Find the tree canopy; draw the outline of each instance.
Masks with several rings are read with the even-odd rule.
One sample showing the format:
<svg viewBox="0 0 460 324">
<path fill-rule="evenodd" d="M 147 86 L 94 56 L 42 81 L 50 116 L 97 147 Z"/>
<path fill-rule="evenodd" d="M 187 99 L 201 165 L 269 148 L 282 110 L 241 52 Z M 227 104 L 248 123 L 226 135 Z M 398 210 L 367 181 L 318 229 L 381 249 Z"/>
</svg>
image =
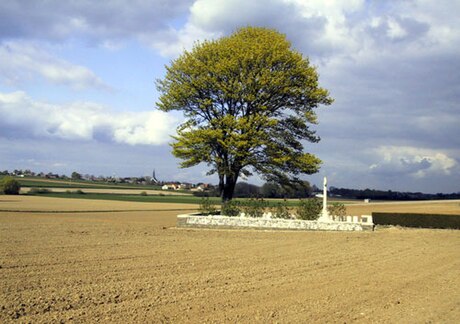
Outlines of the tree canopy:
<svg viewBox="0 0 460 324">
<path fill-rule="evenodd" d="M 21 187 L 19 182 L 13 178 L 8 176 L 7 175 L 0 183 L 0 193 L 3 193 L 7 195 L 18 195 L 20 192 Z"/>
<path fill-rule="evenodd" d="M 319 86 L 317 72 L 306 57 L 292 49 L 290 43 L 285 36 L 274 30 L 263 28 L 247 27 L 238 30 L 232 35 L 215 40 L 197 43 L 191 51 L 186 51 L 166 68 L 166 76 L 157 82 L 157 87 L 161 95 L 157 107 L 163 111 L 179 110 L 185 115 L 186 121 L 179 126 L 172 146 L 174 155 L 183 160 L 180 167 L 189 167 L 204 163 L 210 166 L 209 174 L 217 173 L 219 177 L 219 188 L 223 202 L 232 199 L 235 184 L 240 176 L 249 176 L 256 172 L 266 180 L 281 183 L 298 182 L 300 174 L 312 174 L 318 171 L 321 161 L 312 154 L 304 152 L 304 142 L 317 143 L 319 138 L 310 126 L 317 123 L 315 108 L 333 103 L 327 91 Z"/>
<path fill-rule="evenodd" d="M 81 174 L 77 173 L 79 172 L 74 171 L 73 173 L 72 171 L 71 178 L 73 180 L 81 180 L 82 178 Z"/>
</svg>

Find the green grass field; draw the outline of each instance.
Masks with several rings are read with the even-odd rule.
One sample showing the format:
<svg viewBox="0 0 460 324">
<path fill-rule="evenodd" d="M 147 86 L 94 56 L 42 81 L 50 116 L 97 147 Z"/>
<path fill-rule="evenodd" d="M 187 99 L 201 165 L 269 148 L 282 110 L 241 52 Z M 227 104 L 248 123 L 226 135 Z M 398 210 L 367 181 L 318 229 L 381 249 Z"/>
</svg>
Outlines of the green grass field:
<svg viewBox="0 0 460 324">
<path fill-rule="evenodd" d="M 191 195 L 184 196 L 162 195 L 148 195 L 146 196 L 138 194 L 125 194 L 103 193 L 85 193 L 67 192 L 52 192 L 40 193 L 39 192 L 26 194 L 26 195 L 41 196 L 60 198 L 87 199 L 105 200 L 138 202 L 155 203 L 170 203 L 193 204 L 200 204 L 204 198 Z M 263 199 L 268 203 L 268 207 L 272 207 L 283 200 L 277 199 Z M 216 205 L 220 205 L 221 201 L 220 197 L 209 197 L 210 201 Z M 298 205 L 298 199 L 294 199 L 286 201 L 288 205 L 293 207 Z M 248 201 L 248 198 L 236 198 L 233 200 L 240 202 Z"/>
<path fill-rule="evenodd" d="M 122 194 L 100 193 L 77 193 L 73 192 L 69 193 L 63 192 L 64 193 L 52 192 L 47 193 L 38 193 L 26 194 L 28 195 L 43 196 L 59 198 L 87 199 L 122 201 L 143 202 L 149 203 L 153 202 L 170 203 L 196 204 L 200 204 L 202 198 L 193 196 L 192 195 L 188 196 L 158 195 L 149 195 L 147 196 L 131 194 Z M 216 197 L 212 197 L 211 200 L 217 204 L 221 203 L 220 202 L 220 198 Z"/>
</svg>

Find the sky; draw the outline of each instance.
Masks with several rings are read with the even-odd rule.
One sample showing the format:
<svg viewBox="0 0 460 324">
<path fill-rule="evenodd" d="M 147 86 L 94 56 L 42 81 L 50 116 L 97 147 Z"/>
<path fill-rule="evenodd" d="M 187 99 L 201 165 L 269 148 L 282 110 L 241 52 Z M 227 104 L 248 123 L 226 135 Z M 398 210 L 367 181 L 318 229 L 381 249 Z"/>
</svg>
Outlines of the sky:
<svg viewBox="0 0 460 324">
<path fill-rule="evenodd" d="M 330 106 L 317 108 L 319 124 L 315 128 L 322 141 L 318 143 L 305 143 L 305 150 L 318 156 L 323 162 L 320 172 L 303 178 L 319 186 L 326 175 L 330 186 L 349 188 L 451 193 L 460 191 L 460 35 L 460 0 L 402 0 L 398 1 L 332 0 L 177 0 L 47 1 L 8 0 L 0 2 L 0 170 L 28 169 L 70 175 L 74 170 L 83 174 L 111 176 L 150 176 L 154 168 L 159 180 L 218 183 L 216 176 L 206 176 L 206 165 L 181 170 L 169 146 L 176 128 L 184 119 L 180 112 L 166 113 L 156 110 L 157 92 L 154 81 L 165 76 L 165 66 L 198 42 L 225 36 L 246 25 L 273 28 L 285 34 L 294 49 L 302 53 L 318 69 L 320 86 L 328 89 L 335 102 Z M 260 177 L 254 176 L 245 181 L 262 184 Z"/>
</svg>

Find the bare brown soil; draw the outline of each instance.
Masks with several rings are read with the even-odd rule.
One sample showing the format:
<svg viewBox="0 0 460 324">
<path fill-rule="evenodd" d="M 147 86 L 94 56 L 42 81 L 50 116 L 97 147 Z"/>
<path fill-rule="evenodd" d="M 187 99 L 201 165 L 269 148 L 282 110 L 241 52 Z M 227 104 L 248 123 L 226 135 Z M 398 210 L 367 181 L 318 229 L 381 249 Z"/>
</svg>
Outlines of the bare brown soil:
<svg viewBox="0 0 460 324">
<path fill-rule="evenodd" d="M 0 206 L 16 203 L 18 212 L 0 212 L 0 322 L 7 323 L 16 320 L 23 322 L 161 322 L 187 323 L 210 322 L 351 323 L 430 323 L 458 323 L 460 315 L 460 232 L 452 230 L 380 229 L 374 232 L 317 232 L 186 230 L 175 229 L 175 216 L 174 205 L 91 201 L 81 200 L 78 204 L 73 200 L 32 197 L 19 201 L 0 195 Z M 119 212 L 40 213 L 25 212 L 53 202 L 63 210 L 87 209 L 108 207 Z"/>
</svg>

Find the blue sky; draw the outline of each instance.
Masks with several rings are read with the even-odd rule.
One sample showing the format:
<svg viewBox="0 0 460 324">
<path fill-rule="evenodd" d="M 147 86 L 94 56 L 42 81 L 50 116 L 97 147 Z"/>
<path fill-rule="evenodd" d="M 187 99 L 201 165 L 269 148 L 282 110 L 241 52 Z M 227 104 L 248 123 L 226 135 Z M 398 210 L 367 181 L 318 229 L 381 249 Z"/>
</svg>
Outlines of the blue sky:
<svg viewBox="0 0 460 324">
<path fill-rule="evenodd" d="M 161 180 L 217 182 L 215 178 L 205 176 L 206 166 L 178 169 L 179 161 L 172 156 L 168 144 L 182 118 L 180 114 L 159 112 L 154 108 L 158 95 L 154 81 L 165 74 L 164 66 L 196 42 L 228 35 L 239 27 L 250 25 L 274 28 L 286 34 L 295 49 L 303 53 L 318 69 L 321 85 L 329 90 L 335 101 L 334 105 L 318 109 L 319 124 L 316 128 L 322 140 L 317 144 L 306 144 L 306 150 L 317 154 L 324 162 L 319 174 L 304 178 L 319 185 L 322 176 L 327 175 L 331 186 L 390 190 L 433 192 L 459 192 L 460 186 L 460 23 L 456 15 L 460 10 L 460 1 L 440 0 L 373 1 L 268 0 L 264 1 L 229 0 L 74 1 L 10 1 L 0 1 L 0 169 L 27 169 L 68 174 L 74 171 L 98 175 L 134 176 L 151 174 L 153 167 Z M 247 181 L 261 183 L 257 176 Z"/>
</svg>

